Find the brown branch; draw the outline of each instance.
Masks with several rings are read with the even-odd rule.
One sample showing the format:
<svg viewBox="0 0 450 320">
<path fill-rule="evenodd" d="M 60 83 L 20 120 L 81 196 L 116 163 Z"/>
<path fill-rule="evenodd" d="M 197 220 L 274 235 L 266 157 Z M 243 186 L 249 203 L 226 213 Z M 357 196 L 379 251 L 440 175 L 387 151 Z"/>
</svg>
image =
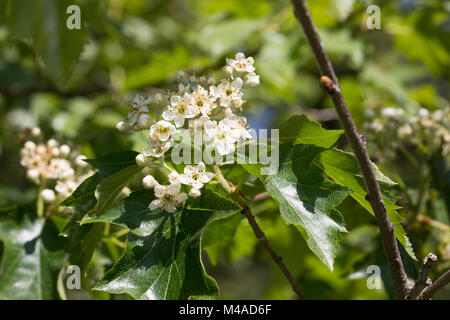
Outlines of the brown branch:
<svg viewBox="0 0 450 320">
<path fill-rule="evenodd" d="M 268 241 L 264 233 L 256 222 L 255 218 L 252 214 L 250 208 L 245 205 L 241 213 L 246 217 L 256 236 L 261 243 L 281 270 L 290 283 L 293 289 L 300 299 L 305 300 L 306 298 L 304 294 L 294 278 L 284 263 L 281 257 L 275 252 L 273 248 Z"/>
<path fill-rule="evenodd" d="M 350 141 L 364 178 L 369 201 L 374 212 L 381 236 L 392 278 L 397 298 L 402 299 L 406 299 L 409 289 L 408 282 L 399 251 L 394 231 L 394 226 L 388 217 L 379 186 L 376 180 L 371 162 L 367 152 L 364 139 L 359 134 L 353 119 L 344 99 L 336 76 L 330 60 L 323 46 L 309 11 L 304 0 L 292 0 L 295 14 L 302 27 L 316 60 L 322 74 L 321 83 L 323 87 L 331 97 L 340 120 Z"/>
<path fill-rule="evenodd" d="M 420 294 L 417 299 L 420 300 L 427 300 L 431 298 L 437 291 L 441 289 L 450 282 L 450 269 L 449 269 Z"/>
<path fill-rule="evenodd" d="M 306 298 L 295 279 L 282 260 L 281 256 L 278 255 L 268 241 L 264 233 L 259 226 L 256 221 L 250 209 L 241 199 L 242 195 L 239 191 L 235 185 L 225 179 L 218 165 L 214 165 L 213 169 L 215 176 L 219 183 L 222 188 L 229 194 L 239 203 L 242 208 L 241 212 L 247 219 L 254 232 L 255 235 L 264 247 L 281 270 L 290 283 L 294 291 L 298 296 L 302 300 L 306 300 Z"/>
<path fill-rule="evenodd" d="M 423 291 L 423 289 L 430 285 L 431 285 L 431 281 L 428 277 L 432 267 L 436 262 L 437 258 L 434 254 L 430 253 L 429 253 L 427 257 L 423 260 L 423 263 L 417 279 L 415 282 L 414 286 L 410 291 L 408 295 L 408 299 L 411 300 L 415 300 L 419 294 Z"/>
</svg>

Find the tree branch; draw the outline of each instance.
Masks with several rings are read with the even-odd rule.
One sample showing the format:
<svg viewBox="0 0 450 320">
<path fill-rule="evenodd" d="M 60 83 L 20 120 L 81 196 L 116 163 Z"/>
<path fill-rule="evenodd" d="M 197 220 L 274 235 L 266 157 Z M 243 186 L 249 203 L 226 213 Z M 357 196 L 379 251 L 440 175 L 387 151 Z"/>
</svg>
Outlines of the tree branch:
<svg viewBox="0 0 450 320">
<path fill-rule="evenodd" d="M 420 300 L 427 300 L 431 298 L 437 291 L 441 289 L 450 282 L 450 269 L 449 269 L 420 294 L 417 299 Z"/>
<path fill-rule="evenodd" d="M 268 241 L 264 233 L 259 226 L 249 207 L 240 199 L 235 186 L 228 182 L 223 175 L 218 165 L 213 166 L 213 170 L 219 183 L 226 192 L 235 198 L 242 208 L 241 212 L 247 219 L 254 232 L 255 235 L 264 247 L 281 270 L 290 283 L 294 291 L 298 296 L 302 300 L 306 300 L 306 297 L 293 276 L 282 260 L 281 256 L 278 255 Z"/>
<path fill-rule="evenodd" d="M 402 299 L 406 298 L 409 290 L 407 277 L 403 265 L 399 251 L 394 231 L 394 226 L 388 217 L 379 186 L 375 177 L 370 159 L 367 152 L 364 139 L 359 134 L 353 119 L 344 99 L 336 76 L 330 60 L 323 46 L 309 11 L 304 0 L 292 0 L 295 14 L 301 25 L 312 50 L 319 67 L 322 74 L 321 83 L 323 87 L 331 97 L 340 120 L 350 141 L 364 178 L 369 201 L 374 212 L 381 236 L 392 278 L 397 298 Z"/>
<path fill-rule="evenodd" d="M 422 292 L 423 289 L 430 285 L 431 285 L 431 281 L 428 277 L 432 267 L 436 262 L 437 258 L 434 254 L 430 253 L 429 253 L 427 257 L 426 256 L 424 260 L 418 277 L 414 285 L 414 286 L 411 290 L 408 295 L 408 300 L 412 300 L 416 299 L 418 295 Z"/>
</svg>

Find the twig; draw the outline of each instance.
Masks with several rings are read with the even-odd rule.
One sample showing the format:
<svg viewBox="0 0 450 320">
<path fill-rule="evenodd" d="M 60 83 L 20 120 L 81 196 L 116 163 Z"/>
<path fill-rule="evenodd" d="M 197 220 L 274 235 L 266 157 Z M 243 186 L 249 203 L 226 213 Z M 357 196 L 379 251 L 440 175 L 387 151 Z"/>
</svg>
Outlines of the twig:
<svg viewBox="0 0 450 320">
<path fill-rule="evenodd" d="M 294 291 L 302 301 L 307 299 L 293 276 L 284 263 L 281 257 L 275 251 L 268 241 L 264 233 L 259 226 L 250 209 L 239 197 L 237 188 L 232 184 L 227 181 L 223 175 L 218 165 L 214 165 L 213 168 L 217 180 L 224 190 L 229 194 L 235 197 L 235 200 L 239 202 L 239 203 L 242 208 L 241 212 L 247 219 L 254 232 L 255 235 L 264 247 L 281 270 L 290 283 Z"/>
<path fill-rule="evenodd" d="M 293 289 L 299 297 L 300 299 L 305 300 L 306 298 L 304 294 L 294 278 L 284 263 L 281 257 L 275 252 L 273 248 L 268 241 L 264 233 L 260 228 L 251 212 L 250 208 L 246 204 L 242 210 L 242 213 L 247 219 L 255 234 L 258 239 L 268 252 L 272 258 L 279 267 L 285 276 L 291 284 Z"/>
<path fill-rule="evenodd" d="M 431 285 L 431 281 L 428 277 L 431 270 L 432 266 L 436 263 L 437 259 L 436 255 L 429 253 L 427 257 L 423 260 L 423 263 L 417 279 L 415 282 L 414 286 L 411 290 L 408 295 L 408 299 L 411 300 L 415 300 L 419 294 L 423 291 L 424 288 Z"/>
<path fill-rule="evenodd" d="M 264 200 L 269 199 L 271 198 L 270 194 L 267 192 L 263 192 L 258 194 L 253 197 L 252 201 L 257 202 L 255 201 L 260 201 Z"/>
<path fill-rule="evenodd" d="M 388 217 L 379 186 L 375 177 L 370 159 L 367 152 L 364 139 L 359 134 L 353 119 L 344 99 L 336 76 L 330 60 L 323 46 L 309 11 L 308 10 L 304 0 L 292 0 L 295 14 L 303 29 L 322 74 L 321 83 L 323 87 L 331 97 L 340 120 L 350 141 L 363 175 L 368 195 L 368 199 L 374 212 L 380 231 L 382 240 L 390 270 L 397 298 L 402 299 L 406 299 L 409 289 L 408 282 L 399 251 L 394 231 L 394 226 Z"/>
<path fill-rule="evenodd" d="M 418 296 L 417 300 L 427 300 L 431 298 L 435 293 L 446 285 L 450 282 L 450 270 L 448 270 L 436 280 Z"/>
<path fill-rule="evenodd" d="M 422 215 L 418 215 L 417 217 L 417 221 L 418 221 L 421 223 L 427 224 L 442 231 L 446 232 L 450 232 L 450 226 L 435 220 L 429 217 Z"/>
</svg>

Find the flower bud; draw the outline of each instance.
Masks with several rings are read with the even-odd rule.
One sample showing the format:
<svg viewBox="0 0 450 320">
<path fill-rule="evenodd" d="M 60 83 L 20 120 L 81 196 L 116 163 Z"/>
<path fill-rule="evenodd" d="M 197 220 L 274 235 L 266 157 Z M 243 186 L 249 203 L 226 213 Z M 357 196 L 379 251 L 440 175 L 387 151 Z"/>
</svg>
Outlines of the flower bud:
<svg viewBox="0 0 450 320">
<path fill-rule="evenodd" d="M 142 129 L 149 129 L 152 124 L 152 118 L 147 114 L 141 114 L 139 117 L 138 122 L 138 126 Z"/>
<path fill-rule="evenodd" d="M 37 127 L 34 127 L 31 131 L 32 136 L 35 137 L 39 137 L 41 134 L 41 129 Z"/>
<path fill-rule="evenodd" d="M 50 189 L 44 189 L 43 191 L 42 189 L 41 195 L 44 201 L 48 203 L 51 202 L 52 202 L 56 199 L 54 191 Z"/>
<path fill-rule="evenodd" d="M 31 170 L 27 170 L 27 177 L 32 181 L 36 183 L 40 182 L 39 181 L 39 177 L 40 173 L 38 169 L 29 169 Z"/>
<path fill-rule="evenodd" d="M 144 177 L 142 181 L 144 188 L 149 189 L 151 189 L 155 187 L 159 184 L 156 180 L 152 175 L 148 175 Z"/>
<path fill-rule="evenodd" d="M 200 190 L 195 188 L 191 188 L 191 190 L 189 192 L 189 196 L 193 198 L 197 198 L 201 195 L 201 191 Z"/>
<path fill-rule="evenodd" d="M 71 150 L 69 146 L 67 145 L 62 145 L 60 148 L 60 152 L 61 156 L 66 157 L 70 154 Z"/>
<path fill-rule="evenodd" d="M 47 145 L 48 147 L 53 148 L 58 146 L 58 142 L 54 139 L 50 139 L 49 141 L 48 139 Z"/>
<path fill-rule="evenodd" d="M 151 165 L 151 163 L 152 163 L 150 159 L 146 157 L 142 154 L 138 154 L 135 159 L 139 167 L 145 167 Z"/>
<path fill-rule="evenodd" d="M 120 122 L 116 124 L 116 129 L 121 132 L 125 132 L 129 130 L 130 129 L 128 124 L 123 121 L 120 121 Z"/>
<path fill-rule="evenodd" d="M 30 141 L 28 141 L 24 144 L 24 148 L 28 150 L 34 150 L 36 146 L 34 142 Z"/>
<path fill-rule="evenodd" d="M 78 155 L 80 156 L 77 156 L 75 160 L 75 164 L 79 167 L 85 167 L 89 165 L 86 161 L 83 160 L 87 159 L 87 157 L 83 155 Z"/>
</svg>

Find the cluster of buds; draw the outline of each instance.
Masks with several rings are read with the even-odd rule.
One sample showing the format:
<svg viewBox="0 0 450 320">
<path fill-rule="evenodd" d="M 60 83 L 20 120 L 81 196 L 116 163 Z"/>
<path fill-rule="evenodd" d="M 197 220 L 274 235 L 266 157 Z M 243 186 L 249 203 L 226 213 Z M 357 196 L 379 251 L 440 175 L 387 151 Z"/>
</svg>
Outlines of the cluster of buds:
<svg viewBox="0 0 450 320">
<path fill-rule="evenodd" d="M 176 90 L 163 95 L 159 94 L 146 98 L 139 95 L 134 99 L 131 111 L 128 115 L 127 120 L 119 122 L 116 127 L 119 131 L 136 130 L 149 130 L 147 145 L 143 152 L 137 156 L 136 161 L 141 166 L 150 166 L 156 159 L 164 161 L 165 154 L 177 143 L 177 139 L 183 131 L 188 133 L 193 138 L 194 132 L 201 133 L 201 146 L 194 146 L 198 148 L 208 148 L 214 151 L 218 156 L 224 156 L 234 152 L 237 144 L 250 138 L 246 117 L 241 116 L 242 107 L 245 102 L 243 89 L 259 86 L 259 77 L 255 72 L 254 61 L 252 57 L 247 57 L 242 53 L 237 53 L 234 59 L 227 59 L 224 69 L 225 77 L 219 80 L 212 77 L 189 75 L 182 71 L 178 72 L 176 76 L 177 84 Z M 175 212 L 177 206 L 187 198 L 187 194 L 181 191 L 185 188 L 190 188 L 188 194 L 192 197 L 197 197 L 201 195 L 200 189 L 213 178 L 213 174 L 206 171 L 206 165 L 202 161 L 196 165 L 187 165 L 182 174 L 167 166 L 171 172 L 168 177 L 169 185 L 161 185 L 151 176 L 147 176 L 143 179 L 143 183 L 146 188 L 154 188 L 156 199 L 150 205 L 150 209 L 163 208 L 168 212 Z M 148 110 L 156 109 L 165 103 L 159 119 L 152 119 Z"/>
<path fill-rule="evenodd" d="M 398 144 L 406 142 L 413 145 L 424 154 L 430 155 L 440 151 L 443 157 L 450 155 L 450 108 L 439 109 L 431 112 L 423 108 L 419 109 L 417 113 L 412 115 L 407 115 L 403 109 L 388 107 L 383 109 L 378 113 L 373 110 L 368 110 L 366 113 L 367 120 L 364 126 L 370 137 L 382 143 L 386 142 L 392 147 L 398 146 Z"/>
<path fill-rule="evenodd" d="M 41 187 L 41 196 L 45 202 L 50 203 L 63 200 L 72 194 L 72 193 L 92 172 L 87 162 L 83 161 L 86 157 L 72 150 L 68 145 L 64 144 L 60 145 L 55 139 L 49 139 L 46 143 L 40 142 L 26 141 L 21 151 L 21 165 L 25 167 L 27 171 L 26 174 L 28 179 Z M 40 133 L 39 128 L 34 128 L 33 132 Z"/>
</svg>

